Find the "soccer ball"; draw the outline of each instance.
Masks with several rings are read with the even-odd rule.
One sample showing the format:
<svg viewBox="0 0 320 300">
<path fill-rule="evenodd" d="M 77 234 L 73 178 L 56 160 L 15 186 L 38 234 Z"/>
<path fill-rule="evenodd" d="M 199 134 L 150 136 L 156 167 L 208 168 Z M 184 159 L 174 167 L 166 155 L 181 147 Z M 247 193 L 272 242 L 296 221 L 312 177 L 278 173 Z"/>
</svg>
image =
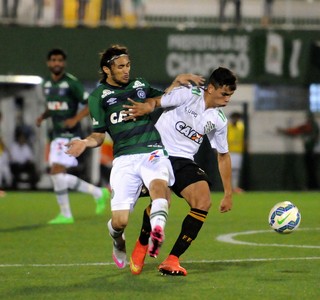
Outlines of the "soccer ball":
<svg viewBox="0 0 320 300">
<path fill-rule="evenodd" d="M 301 220 L 301 216 L 299 211 L 297 207 L 292 203 L 290 201 L 286 201 L 278 203 L 271 209 L 268 219 L 270 227 L 279 233 L 290 233 L 296 229 L 297 229 L 299 225 Z"/>
</svg>

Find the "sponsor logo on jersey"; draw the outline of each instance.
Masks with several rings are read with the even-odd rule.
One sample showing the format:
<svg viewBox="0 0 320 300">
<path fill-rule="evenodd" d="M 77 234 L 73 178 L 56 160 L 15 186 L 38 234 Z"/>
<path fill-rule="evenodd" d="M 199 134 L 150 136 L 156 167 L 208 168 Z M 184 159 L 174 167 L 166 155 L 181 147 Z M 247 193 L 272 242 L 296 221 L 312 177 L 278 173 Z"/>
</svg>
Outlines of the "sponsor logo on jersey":
<svg viewBox="0 0 320 300">
<path fill-rule="evenodd" d="M 176 123 L 175 127 L 177 131 L 186 137 L 195 142 L 199 144 L 201 144 L 203 140 L 203 135 L 199 133 L 193 129 L 185 123 L 182 121 L 180 121 Z"/>
<path fill-rule="evenodd" d="M 198 114 L 190 108 L 186 107 L 185 106 L 185 111 L 188 115 L 189 114 L 195 118 L 199 115 Z"/>
<path fill-rule="evenodd" d="M 68 104 L 67 102 L 51 101 L 47 103 L 47 106 L 49 110 L 60 111 L 64 110 L 68 110 L 69 109 Z"/>
<path fill-rule="evenodd" d="M 137 91 L 137 96 L 141 99 L 145 99 L 146 98 L 146 94 L 144 90 L 141 89 Z"/>
<path fill-rule="evenodd" d="M 113 91 L 106 89 L 102 91 L 102 95 L 101 98 L 104 98 L 112 94 L 114 94 L 114 91 Z"/>
<path fill-rule="evenodd" d="M 133 88 L 144 87 L 145 87 L 145 84 L 141 82 L 138 80 L 137 79 L 134 83 Z"/>
<path fill-rule="evenodd" d="M 206 134 L 210 132 L 215 129 L 215 124 L 214 124 L 210 121 L 208 121 L 204 128 L 204 131 Z"/>
<path fill-rule="evenodd" d="M 113 124 L 115 124 L 123 122 L 125 117 L 126 117 L 126 113 L 125 115 L 124 110 L 123 110 L 119 112 L 115 112 L 110 115 L 110 122 Z"/>
<path fill-rule="evenodd" d="M 108 99 L 106 102 L 109 106 L 114 104 L 117 103 L 117 98 L 113 98 L 115 97 Z"/>
</svg>

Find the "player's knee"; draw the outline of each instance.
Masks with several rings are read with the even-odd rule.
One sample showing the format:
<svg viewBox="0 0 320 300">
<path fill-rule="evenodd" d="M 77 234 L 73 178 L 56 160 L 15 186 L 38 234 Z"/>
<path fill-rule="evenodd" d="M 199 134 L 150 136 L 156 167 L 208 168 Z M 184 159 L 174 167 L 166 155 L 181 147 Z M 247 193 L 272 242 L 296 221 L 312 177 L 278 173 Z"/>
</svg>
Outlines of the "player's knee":
<svg viewBox="0 0 320 300">
<path fill-rule="evenodd" d="M 209 211 L 212 205 L 211 199 L 207 197 L 204 197 L 200 195 L 193 197 L 195 198 L 189 201 L 187 199 L 187 201 L 190 205 L 193 208 L 205 211 Z"/>
<path fill-rule="evenodd" d="M 117 215 L 112 217 L 112 227 L 116 230 L 124 230 L 126 227 L 128 223 L 128 216 L 126 214 L 120 215 L 122 214 L 117 214 Z"/>
<path fill-rule="evenodd" d="M 151 198 L 155 199 L 156 198 L 166 198 L 168 194 L 168 189 L 167 182 L 164 180 L 156 179 L 151 182 L 149 187 L 149 191 Z"/>
</svg>

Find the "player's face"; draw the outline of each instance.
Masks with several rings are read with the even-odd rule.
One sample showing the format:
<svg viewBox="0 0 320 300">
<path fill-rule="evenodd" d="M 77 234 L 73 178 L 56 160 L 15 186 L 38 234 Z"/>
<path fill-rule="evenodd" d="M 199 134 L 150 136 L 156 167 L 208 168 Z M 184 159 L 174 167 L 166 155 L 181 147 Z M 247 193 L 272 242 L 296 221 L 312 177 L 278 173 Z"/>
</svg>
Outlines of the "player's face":
<svg viewBox="0 0 320 300">
<path fill-rule="evenodd" d="M 51 73 L 52 73 L 57 76 L 62 74 L 63 72 L 64 74 L 65 65 L 65 61 L 62 55 L 52 55 L 48 61 L 47 60 L 47 65 Z"/>
<path fill-rule="evenodd" d="M 208 88 L 209 94 L 210 95 L 208 101 L 209 99 L 208 107 L 222 107 L 226 106 L 229 102 L 232 95 L 233 95 L 234 91 L 231 91 L 228 86 L 225 85 L 216 89 L 214 86 L 210 85 Z"/>
<path fill-rule="evenodd" d="M 126 85 L 129 81 L 130 72 L 131 64 L 129 59 L 128 56 L 124 56 L 118 58 L 114 60 L 114 62 L 108 70 L 107 74 L 108 74 L 107 82 L 112 85 L 117 86 L 121 86 Z"/>
</svg>

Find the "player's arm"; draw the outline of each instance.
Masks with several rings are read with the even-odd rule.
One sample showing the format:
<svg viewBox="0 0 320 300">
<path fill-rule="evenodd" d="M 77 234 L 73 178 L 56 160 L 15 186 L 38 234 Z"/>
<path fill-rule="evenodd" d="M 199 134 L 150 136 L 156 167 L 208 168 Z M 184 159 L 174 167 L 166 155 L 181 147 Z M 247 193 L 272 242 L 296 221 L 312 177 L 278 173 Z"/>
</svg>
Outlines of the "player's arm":
<svg viewBox="0 0 320 300">
<path fill-rule="evenodd" d="M 47 119 L 50 115 L 49 109 L 46 109 L 36 120 L 36 126 L 39 127 L 40 127 L 41 124 L 43 120 Z"/>
<path fill-rule="evenodd" d="M 189 87 L 190 86 L 200 86 L 204 84 L 205 82 L 205 78 L 201 76 L 190 73 L 186 73 L 188 74 L 181 74 L 177 76 L 171 84 L 165 91 L 165 93 L 169 93 L 171 91 L 176 87 L 183 86 Z"/>
<path fill-rule="evenodd" d="M 157 97 L 153 98 L 147 98 L 145 102 L 137 102 L 132 99 L 128 98 L 127 100 L 132 104 L 130 105 L 123 105 L 123 106 L 126 110 L 123 111 L 124 119 L 126 121 L 137 118 L 137 117 L 149 114 L 154 111 L 155 108 L 161 106 L 161 97 Z"/>
<path fill-rule="evenodd" d="M 64 121 L 64 126 L 67 128 L 71 128 L 75 127 L 78 122 L 79 122 L 85 117 L 89 115 L 89 109 L 87 105 L 84 105 L 86 106 L 75 115 L 75 116 Z"/>
<path fill-rule="evenodd" d="M 224 196 L 220 204 L 220 212 L 226 212 L 232 209 L 232 180 L 231 161 L 230 157 L 229 152 L 226 153 L 218 153 L 218 167 L 220 174 L 224 190 Z"/>
<path fill-rule="evenodd" d="M 75 157 L 76 157 L 80 156 L 86 149 L 87 148 L 93 148 L 101 146 L 104 141 L 105 137 L 105 133 L 92 132 L 87 138 L 83 139 L 76 139 L 71 141 L 67 144 L 65 145 L 69 148 L 68 149 L 65 153 Z"/>
</svg>

